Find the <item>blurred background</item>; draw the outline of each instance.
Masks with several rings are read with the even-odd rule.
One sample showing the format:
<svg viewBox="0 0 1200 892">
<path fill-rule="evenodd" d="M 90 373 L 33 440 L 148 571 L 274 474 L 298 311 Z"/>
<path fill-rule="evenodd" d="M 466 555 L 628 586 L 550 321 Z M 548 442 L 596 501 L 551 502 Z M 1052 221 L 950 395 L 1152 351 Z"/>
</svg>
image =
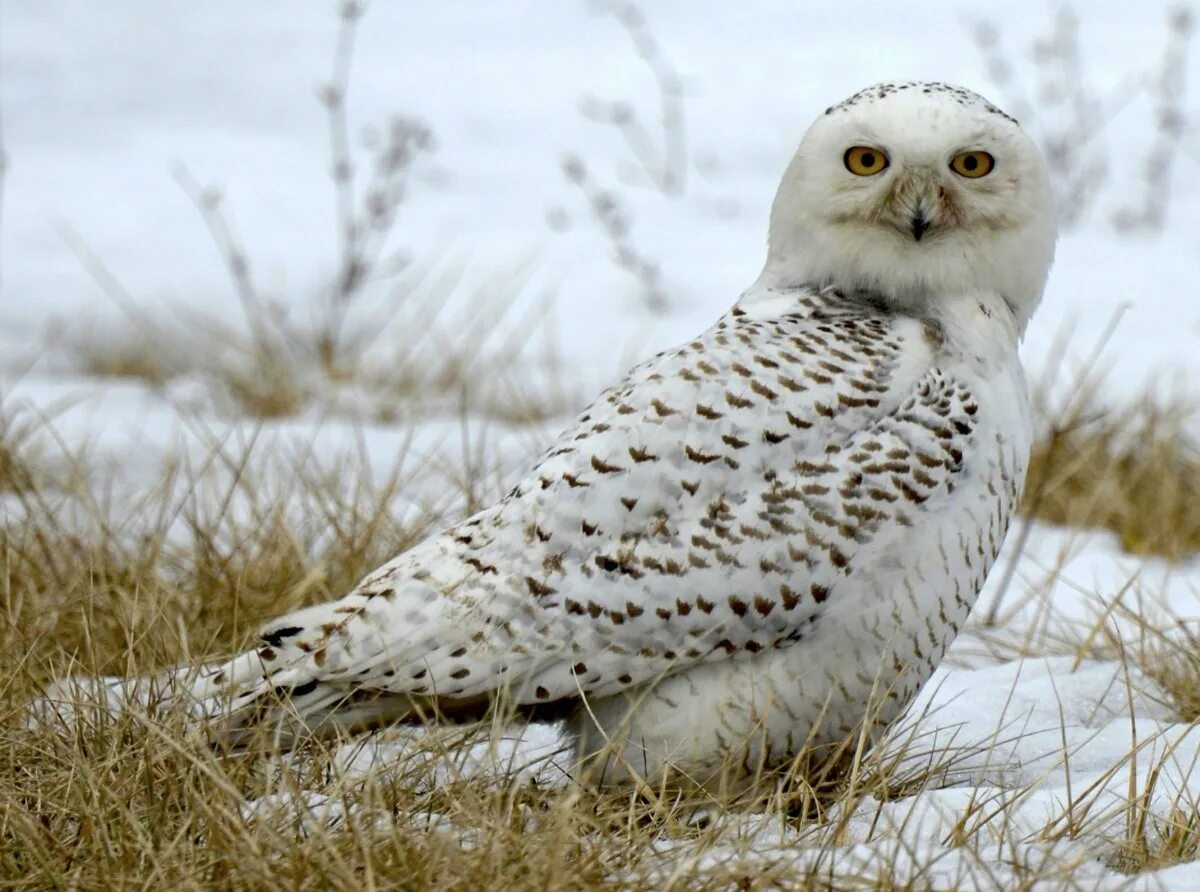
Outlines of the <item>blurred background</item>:
<svg viewBox="0 0 1200 892">
<path fill-rule="evenodd" d="M 1055 522 L 1112 529 L 1130 550 L 1181 558 L 1200 544 L 1200 465 L 1192 387 L 1200 341 L 1200 147 L 1193 10 L 1182 4 L 922 3 L 856 5 L 606 0 L 421 3 L 142 3 L 7 3 L 0 17 L 0 371 L 6 450 L 51 440 L 117 493 L 138 494 L 186 455 L 211 455 L 215 443 L 270 433 L 325 454 L 352 448 L 373 469 L 450 462 L 471 485 L 468 506 L 501 486 L 580 408 L 635 361 L 705 329 L 759 273 L 768 211 L 780 175 L 808 124 L 829 105 L 879 80 L 936 79 L 974 88 L 1017 117 L 1043 149 L 1060 199 L 1061 238 L 1046 297 L 1022 344 L 1043 431 L 1032 474 L 1030 513 Z"/>
<path fill-rule="evenodd" d="M 471 336 L 494 341 L 480 349 L 509 353 L 519 342 L 528 360 L 552 341 L 570 375 L 592 390 L 639 356 L 688 336 L 717 316 L 755 276 L 762 262 L 766 216 L 779 176 L 808 123 L 825 107 L 867 84 L 889 79 L 939 79 L 975 88 L 1021 119 L 1048 156 L 1063 207 L 1063 234 L 1046 301 L 1028 336 L 1024 355 L 1035 377 L 1066 355 L 1065 380 L 1115 325 L 1101 363 L 1114 366 L 1103 387 L 1133 399 L 1165 375 L 1187 375 L 1200 333 L 1197 135 L 1189 86 L 1196 71 L 1191 11 L 1171 4 L 940 3 L 834 4 L 668 2 L 307 3 L 101 4 L 61 1 L 4 8 L 1 110 L 6 167 L 0 234 L 0 322 L 7 370 L 27 365 L 30 378 L 74 374 L 140 378 L 175 399 L 226 398 L 199 385 L 213 359 L 194 328 L 230 328 L 223 347 L 244 336 L 327 339 L 325 361 L 344 379 L 362 362 L 396 365 L 422 341 L 461 340 L 470 322 L 489 321 Z M 334 400 L 313 369 L 289 370 L 302 394 L 240 409 L 288 416 Z M 404 411 L 393 393 L 360 396 L 375 414 Z M 379 333 L 384 311 L 405 331 Z M 146 333 L 171 347 L 155 357 Z"/>
</svg>

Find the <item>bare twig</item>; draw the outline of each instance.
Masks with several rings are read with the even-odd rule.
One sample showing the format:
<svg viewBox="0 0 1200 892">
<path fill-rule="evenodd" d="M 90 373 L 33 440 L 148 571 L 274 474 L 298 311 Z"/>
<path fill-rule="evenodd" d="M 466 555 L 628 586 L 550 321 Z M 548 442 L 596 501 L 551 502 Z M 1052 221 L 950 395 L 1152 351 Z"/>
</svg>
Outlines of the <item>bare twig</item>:
<svg viewBox="0 0 1200 892">
<path fill-rule="evenodd" d="M 350 152 L 347 113 L 346 106 L 357 26 L 364 9 L 362 5 L 351 0 L 341 4 L 331 80 L 318 94 L 327 109 L 332 168 L 331 173 L 336 189 L 338 231 L 343 259 L 352 256 L 358 241 L 358 229 L 354 206 L 354 169 Z"/>
<path fill-rule="evenodd" d="M 1032 42 L 1029 68 L 1034 99 L 1030 99 L 1020 85 L 1010 56 L 1002 44 L 999 26 L 987 20 L 974 26 L 974 37 L 991 80 L 1005 93 L 1005 102 L 1039 144 L 1055 182 L 1061 224 L 1066 230 L 1080 224 L 1108 183 L 1112 158 L 1102 139 L 1105 130 L 1118 114 L 1149 88 L 1154 96 L 1157 135 L 1146 160 L 1146 191 L 1140 206 L 1123 208 L 1115 217 L 1116 226 L 1125 229 L 1161 230 L 1169 193 L 1169 176 L 1186 128 L 1182 101 L 1193 22 L 1191 12 L 1181 6 L 1168 14 L 1168 46 L 1157 71 L 1129 75 L 1104 94 L 1096 90 L 1085 73 L 1080 46 L 1080 16 L 1070 4 L 1057 7 L 1049 34 Z"/>
<path fill-rule="evenodd" d="M 359 223 L 355 207 L 354 181 L 355 173 L 348 132 L 347 99 L 357 25 L 364 10 L 360 4 L 351 0 L 342 4 L 339 15 L 339 26 L 330 81 L 318 94 L 327 110 L 332 178 L 335 190 L 339 253 L 338 270 L 321 337 L 320 353 L 327 369 L 334 366 L 347 306 L 361 279 L 362 267 Z"/>
<path fill-rule="evenodd" d="M 569 155 L 562 160 L 562 168 L 567 179 L 578 188 L 585 198 L 593 215 L 610 243 L 615 263 L 635 279 L 641 289 L 643 301 L 651 311 L 660 312 L 667 307 L 667 297 L 661 286 L 661 273 L 658 264 L 641 252 L 632 239 L 630 218 L 617 193 L 603 188 L 594 181 L 585 162 L 579 156 Z"/>
<path fill-rule="evenodd" d="M 639 6 L 632 0 L 590 0 L 593 11 L 613 17 L 631 40 L 635 52 L 650 71 L 657 87 L 659 134 L 645 124 L 632 103 L 625 101 L 605 101 L 589 95 L 581 98 L 580 112 L 589 119 L 617 129 L 642 176 L 637 179 L 648 182 L 657 193 L 673 201 L 685 193 L 688 163 L 683 81 L 651 31 Z M 591 213 L 610 244 L 616 264 L 636 280 L 644 303 L 651 312 L 662 312 L 669 305 L 661 281 L 660 265 L 634 243 L 632 217 L 627 203 L 623 201 L 616 186 L 609 188 L 600 183 L 585 158 L 575 152 L 564 157 L 561 166 L 567 180 L 581 191 Z M 561 218 L 550 219 L 553 227 Z"/>
<path fill-rule="evenodd" d="M 1118 229 L 1161 232 L 1165 222 L 1170 189 L 1170 177 L 1187 123 L 1183 104 L 1194 19 L 1190 9 L 1178 6 L 1168 16 L 1168 40 L 1159 71 L 1152 85 L 1155 102 L 1156 131 L 1154 141 L 1144 160 L 1144 188 L 1139 205 L 1128 205 L 1119 210 L 1113 218 Z"/>
<path fill-rule="evenodd" d="M 268 332 L 263 302 L 254 284 L 247 255 L 241 243 L 235 236 L 221 207 L 222 193 L 214 187 L 202 187 L 183 164 L 177 164 L 173 172 L 176 180 L 200 213 L 215 246 L 235 287 L 247 323 L 256 342 L 265 345 L 275 340 Z"/>
<path fill-rule="evenodd" d="M 344 0 L 340 7 L 338 33 L 330 81 L 319 92 L 319 98 L 327 110 L 332 177 L 336 195 L 338 242 L 337 272 L 332 283 L 318 337 L 317 355 L 327 373 L 337 377 L 346 375 L 344 333 L 346 318 L 351 306 L 378 269 L 401 204 L 405 198 L 409 172 L 416 157 L 433 146 L 432 132 L 422 123 L 401 117 L 391 119 L 383 141 L 377 148 L 368 183 L 361 198 L 356 193 L 356 165 L 350 143 L 347 103 L 357 27 L 366 7 L 356 0 Z"/>
<path fill-rule="evenodd" d="M 1111 114 L 1104 99 L 1091 93 L 1082 69 L 1079 41 L 1079 16 L 1069 5 L 1057 8 L 1049 35 L 1034 41 L 1030 52 L 1033 87 L 1036 99 L 1032 101 L 1023 95 L 1002 45 L 998 26 L 990 22 L 979 22 L 974 29 L 975 41 L 983 56 L 990 77 L 1007 95 L 1007 105 L 1038 141 L 1056 184 L 1061 226 L 1069 228 L 1080 222 L 1107 179 L 1110 162 L 1107 148 L 1097 139 Z"/>
<path fill-rule="evenodd" d="M 644 15 L 638 5 L 628 0 L 593 0 L 592 5 L 596 11 L 611 15 L 625 31 L 632 42 L 636 53 L 653 75 L 658 90 L 660 135 L 657 145 L 631 104 L 619 101 L 605 102 L 593 97 L 585 97 L 581 103 L 581 112 L 591 119 L 614 126 L 618 129 L 638 164 L 655 188 L 671 198 L 684 195 L 688 165 L 683 81 L 649 28 Z"/>
</svg>

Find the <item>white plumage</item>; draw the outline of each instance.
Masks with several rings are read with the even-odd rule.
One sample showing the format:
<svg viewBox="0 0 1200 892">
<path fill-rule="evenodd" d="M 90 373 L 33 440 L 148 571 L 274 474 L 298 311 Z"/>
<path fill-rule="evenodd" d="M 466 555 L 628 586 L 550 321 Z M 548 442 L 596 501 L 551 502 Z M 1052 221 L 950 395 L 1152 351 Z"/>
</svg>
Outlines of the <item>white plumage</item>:
<svg viewBox="0 0 1200 892">
<path fill-rule="evenodd" d="M 391 560 L 338 602 L 297 611 L 264 628 L 261 648 L 205 670 L 190 692 L 220 738 L 236 739 L 263 725 L 290 733 L 430 715 L 478 712 L 501 693 L 523 707 L 570 712 L 581 757 L 604 750 L 606 782 L 671 770 L 699 782 L 780 764 L 807 744 L 837 740 L 869 717 L 874 724 L 893 719 L 932 672 L 967 615 L 1006 533 L 1024 478 L 1032 430 L 1016 342 L 1041 295 L 1054 247 L 1053 207 L 1041 158 L 1017 124 L 972 92 L 937 84 L 888 84 L 871 88 L 828 110 L 810 129 L 783 179 L 772 211 L 767 267 L 729 313 L 695 340 L 646 361 L 589 407 L 503 500 Z"/>
</svg>

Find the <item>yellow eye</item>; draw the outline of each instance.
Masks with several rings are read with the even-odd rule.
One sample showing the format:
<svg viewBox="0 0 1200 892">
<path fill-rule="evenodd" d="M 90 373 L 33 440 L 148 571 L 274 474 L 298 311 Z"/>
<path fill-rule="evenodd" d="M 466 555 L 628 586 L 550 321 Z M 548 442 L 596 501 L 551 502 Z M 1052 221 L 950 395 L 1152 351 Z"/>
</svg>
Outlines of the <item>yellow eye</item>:
<svg viewBox="0 0 1200 892">
<path fill-rule="evenodd" d="M 950 166 L 955 173 L 967 178 L 979 178 L 988 174 L 993 170 L 995 163 L 994 157 L 985 151 L 967 151 L 959 154 L 952 159 Z"/>
<path fill-rule="evenodd" d="M 844 157 L 844 163 L 847 169 L 852 173 L 859 176 L 871 176 L 879 173 L 888 167 L 889 161 L 886 155 L 882 150 L 867 146 L 853 146 L 846 151 Z"/>
</svg>

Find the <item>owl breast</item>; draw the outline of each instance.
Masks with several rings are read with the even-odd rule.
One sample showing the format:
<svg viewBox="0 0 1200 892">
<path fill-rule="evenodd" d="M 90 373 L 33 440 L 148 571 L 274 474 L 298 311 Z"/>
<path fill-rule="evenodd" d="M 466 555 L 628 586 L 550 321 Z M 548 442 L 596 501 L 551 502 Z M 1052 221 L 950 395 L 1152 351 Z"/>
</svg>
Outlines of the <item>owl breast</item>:
<svg viewBox="0 0 1200 892">
<path fill-rule="evenodd" d="M 634 774 L 670 768 L 696 778 L 720 776 L 728 784 L 730 767 L 746 776 L 786 763 L 805 747 L 823 747 L 859 735 L 865 721 L 870 740 L 899 716 L 931 675 L 964 623 L 997 555 L 1019 501 L 1028 459 L 1031 429 L 1026 389 L 1014 349 L 995 348 L 987 358 L 961 354 L 954 342 L 962 337 L 963 320 L 951 317 L 925 333 L 935 348 L 933 381 L 956 381 L 954 388 L 925 396 L 938 419 L 971 418 L 970 434 L 962 440 L 953 437 L 956 466 L 933 510 L 900 496 L 893 500 L 876 492 L 880 526 L 891 531 L 857 543 L 853 562 L 789 644 L 742 660 L 701 665 L 593 705 L 593 715 L 575 722 L 583 750 L 604 748 L 600 737 L 621 739 L 619 758 L 607 757 L 606 776 L 619 779 L 623 766 L 637 766 Z M 908 456 L 861 448 L 844 458 L 868 478 L 882 464 L 890 464 L 893 477 L 929 478 L 918 458 L 933 424 L 935 442 L 943 430 L 915 408 L 902 405 L 891 415 L 897 440 L 915 445 Z M 820 538 L 852 548 L 857 530 L 820 528 Z M 797 589 L 812 575 L 809 567 L 791 567 Z M 971 313 L 967 322 L 973 329 L 988 323 Z"/>
</svg>

